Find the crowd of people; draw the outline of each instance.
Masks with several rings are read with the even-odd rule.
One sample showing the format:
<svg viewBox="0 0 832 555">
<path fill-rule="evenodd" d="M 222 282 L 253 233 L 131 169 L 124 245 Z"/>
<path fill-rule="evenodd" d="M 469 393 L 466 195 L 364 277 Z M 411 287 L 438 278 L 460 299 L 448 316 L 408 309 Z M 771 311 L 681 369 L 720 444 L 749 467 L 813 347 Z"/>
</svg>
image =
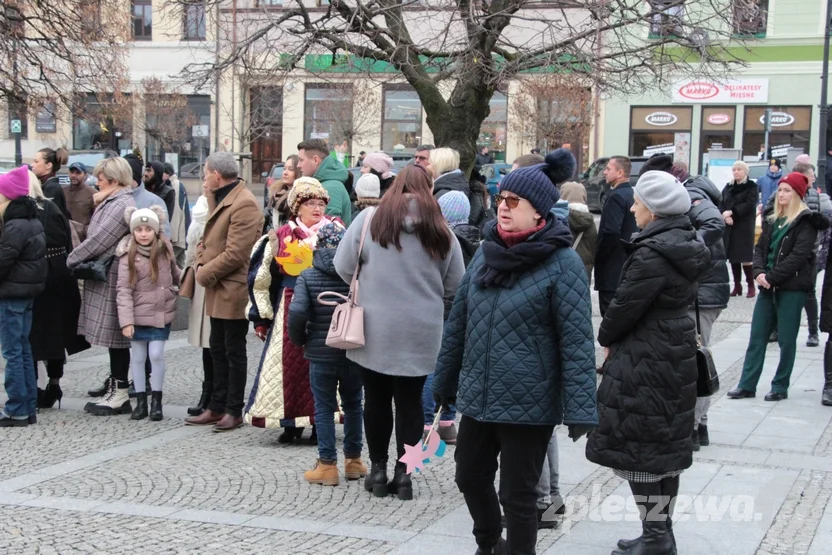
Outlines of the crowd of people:
<svg viewBox="0 0 832 555">
<path fill-rule="evenodd" d="M 786 400 L 803 309 L 809 317 L 809 345 L 818 346 L 818 331 L 832 332 L 832 282 L 827 271 L 820 308 L 814 290 L 818 272 L 826 268 L 832 202 L 814 189 L 814 168 L 802 163 L 784 177 L 776 160 L 760 184 L 750 181 L 745 163 L 734 163 L 733 180 L 722 189 L 668 156 L 649 158 L 633 185 L 629 157 L 612 156 L 604 172 L 610 190 L 598 226 L 588 208 L 585 188 L 572 180 L 577 164 L 569 149 L 519 156 L 492 200 L 480 178 L 467 178 L 457 150 L 421 144 L 412 164 L 394 173 L 393 160 L 383 152 L 362 153 L 357 181 L 322 140 L 302 141 L 268 194 L 264 213 L 229 153 L 213 153 L 205 162 L 203 192 L 192 208 L 172 166 L 131 156 L 104 159 L 91 171 L 98 187 L 86 186 L 87 168 L 76 162 L 69 167 L 70 184 L 61 188 L 55 175 L 67 161 L 66 150 L 43 149 L 33 163 L 0 175 L 0 331 L 8 397 L 0 426 L 24 427 L 37 422 L 38 408 L 60 407 L 65 358 L 95 345 L 109 350 L 109 375 L 84 410 L 95 416 L 130 414 L 131 420 L 163 420 L 165 353 L 178 297 L 189 298 L 188 342 L 202 351 L 203 378 L 200 397 L 184 423 L 227 433 L 245 424 L 282 430 L 278 442 L 317 444 L 318 455 L 305 481 L 328 486 L 364 478 L 364 489 L 376 497 L 414 498 L 413 481 L 399 457 L 431 431 L 438 412 L 437 435 L 455 448 L 456 482 L 471 513 L 479 553 L 534 553 L 538 528 L 551 527 L 565 506 L 560 493 L 556 426 L 565 425 L 573 442 L 587 435 L 586 457 L 628 481 L 642 512 L 642 536 L 619 542 L 615 555 L 676 553 L 672 510 L 682 472 L 692 465 L 692 453 L 708 445 L 708 397 L 697 397 L 697 345 L 708 346 L 714 323 L 746 280 L 748 298 L 757 296 L 742 378 L 729 398 L 755 397 L 768 342 L 776 335 L 781 359 L 766 401 Z M 345 299 L 363 309 L 363 345 L 343 350 L 329 341 L 337 305 Z M 246 399 L 248 333 L 251 325 L 263 345 L 256 376 Z M 604 348 L 605 361 L 596 365 L 590 284 L 594 281 L 602 320 L 596 341 Z M 832 405 L 832 343 L 826 343 L 824 405 Z M 344 424 L 343 473 L 338 466 L 336 423 Z M 38 361 L 46 367 L 47 387 L 37 390 Z M 493 161 L 485 148 L 476 156 L 475 167 Z M 756 215 L 762 215 L 762 235 L 755 239 Z M 370 465 L 361 459 L 366 439 Z"/>
</svg>

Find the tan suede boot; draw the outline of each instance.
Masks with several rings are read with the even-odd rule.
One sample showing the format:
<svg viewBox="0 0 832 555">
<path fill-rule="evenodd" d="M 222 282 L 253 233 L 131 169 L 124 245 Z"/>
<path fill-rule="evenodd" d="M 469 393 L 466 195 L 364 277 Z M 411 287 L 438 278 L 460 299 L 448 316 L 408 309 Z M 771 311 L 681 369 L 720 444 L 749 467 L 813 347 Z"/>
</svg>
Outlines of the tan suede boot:
<svg viewBox="0 0 832 555">
<path fill-rule="evenodd" d="M 366 476 L 368 472 L 367 466 L 362 461 L 360 458 L 347 458 L 345 460 L 344 469 L 346 480 L 356 480 Z"/>
<path fill-rule="evenodd" d="M 305 472 L 304 477 L 307 482 L 314 484 L 318 484 L 330 486 L 337 486 L 340 481 L 338 470 L 336 462 L 325 462 L 319 459 L 311 470 Z"/>
</svg>

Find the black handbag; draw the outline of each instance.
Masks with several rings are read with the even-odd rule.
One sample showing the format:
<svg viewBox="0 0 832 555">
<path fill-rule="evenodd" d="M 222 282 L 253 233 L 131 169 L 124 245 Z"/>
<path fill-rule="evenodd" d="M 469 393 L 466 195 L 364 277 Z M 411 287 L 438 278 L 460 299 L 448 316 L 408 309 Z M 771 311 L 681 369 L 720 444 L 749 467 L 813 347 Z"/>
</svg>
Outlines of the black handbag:
<svg viewBox="0 0 832 555">
<path fill-rule="evenodd" d="M 709 348 L 702 345 L 701 328 L 698 298 L 695 303 L 697 338 L 697 348 L 696 359 L 698 372 L 697 387 L 697 397 L 710 397 L 718 391 L 720 386 L 719 379 L 712 353 Z"/>
<path fill-rule="evenodd" d="M 86 280 L 102 282 L 107 282 L 110 268 L 114 259 L 114 255 L 106 255 L 96 259 L 82 262 L 75 267 L 72 271 L 72 277 L 79 280 Z"/>
</svg>

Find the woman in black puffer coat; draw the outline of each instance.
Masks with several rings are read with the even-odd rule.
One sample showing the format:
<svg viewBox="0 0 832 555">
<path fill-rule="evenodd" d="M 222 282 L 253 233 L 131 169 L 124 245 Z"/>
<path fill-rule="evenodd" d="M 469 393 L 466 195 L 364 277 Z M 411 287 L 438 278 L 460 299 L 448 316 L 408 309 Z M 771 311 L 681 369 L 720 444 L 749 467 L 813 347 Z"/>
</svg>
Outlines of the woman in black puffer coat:
<svg viewBox="0 0 832 555">
<path fill-rule="evenodd" d="M 643 536 L 635 540 L 621 540 L 614 555 L 641 555 L 674 553 L 675 547 L 671 524 L 672 500 L 678 493 L 680 473 L 692 464 L 691 434 L 693 430 L 697 380 L 695 323 L 687 313 L 696 296 L 698 279 L 710 266 L 710 252 L 691 225 L 689 217 L 690 198 L 683 185 L 671 174 L 650 170 L 641 176 L 634 190 L 635 202 L 632 210 L 641 233 L 634 235 L 630 247 L 631 254 L 623 268 L 619 288 L 601 324 L 597 341 L 608 350 L 603 379 L 598 392 L 600 425 L 589 437 L 586 452 L 588 460 L 613 469 L 617 475 L 628 480 L 637 503 L 647 516 L 642 522 Z"/>
<path fill-rule="evenodd" d="M 37 206 L 29 196 L 29 171 L 25 165 L 0 176 L 0 260 L 0 343 L 6 363 L 5 370 L 5 387 L 8 398 L 0 415 L 0 427 L 25 426 L 36 421 L 37 384 L 33 370 L 32 351 L 29 341 L 32 319 L 33 300 L 44 290 L 47 274 L 45 238 L 42 225 L 37 217 Z"/>
<path fill-rule="evenodd" d="M 742 296 L 742 273 L 745 273 L 748 288 L 747 297 L 752 298 L 757 294 L 752 269 L 757 206 L 759 202 L 759 193 L 755 182 L 748 178 L 749 166 L 741 161 L 736 161 L 732 168 L 734 180 L 726 185 L 722 192 L 722 200 L 719 207 L 726 225 L 724 240 L 727 256 L 732 268 L 734 287 L 730 296 Z"/>
</svg>

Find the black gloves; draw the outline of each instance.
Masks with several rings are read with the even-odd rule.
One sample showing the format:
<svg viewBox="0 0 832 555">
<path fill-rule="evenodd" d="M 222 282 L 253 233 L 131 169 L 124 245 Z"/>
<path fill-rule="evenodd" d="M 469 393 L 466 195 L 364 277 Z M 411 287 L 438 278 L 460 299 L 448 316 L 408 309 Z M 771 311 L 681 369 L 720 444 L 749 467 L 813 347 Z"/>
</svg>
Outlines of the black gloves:
<svg viewBox="0 0 832 555">
<path fill-rule="evenodd" d="M 443 397 L 435 393 L 434 394 L 435 408 L 434 413 L 439 412 L 443 408 L 446 410 L 450 410 L 450 406 L 456 404 L 456 397 Z"/>
<path fill-rule="evenodd" d="M 572 439 L 574 443 L 577 442 L 579 438 L 590 433 L 595 427 L 595 426 L 580 424 L 575 425 L 568 425 L 568 437 Z"/>
</svg>

